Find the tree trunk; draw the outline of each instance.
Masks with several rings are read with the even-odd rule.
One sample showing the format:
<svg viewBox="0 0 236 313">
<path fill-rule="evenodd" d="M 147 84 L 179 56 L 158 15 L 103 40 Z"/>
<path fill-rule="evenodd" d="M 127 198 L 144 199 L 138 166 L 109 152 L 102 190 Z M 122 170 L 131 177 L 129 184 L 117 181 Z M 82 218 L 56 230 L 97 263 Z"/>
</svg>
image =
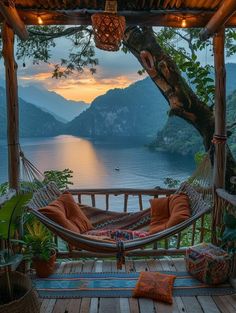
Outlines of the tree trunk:
<svg viewBox="0 0 236 313">
<path fill-rule="evenodd" d="M 126 29 L 124 40 L 124 44 L 137 59 L 146 70 L 155 84 L 159 89 L 167 101 L 170 107 L 170 115 L 175 115 L 185 120 L 196 128 L 202 137 L 205 150 L 208 151 L 212 144 L 212 140 L 214 133 L 214 115 L 212 109 L 200 100 L 182 76 L 175 62 L 162 48 L 158 43 L 157 39 L 152 30 L 152 28 L 146 28 L 132 27 Z M 236 165 L 232 155 L 229 149 L 227 149 L 227 163 L 226 184 L 227 190 L 230 187 L 229 182 L 231 176 L 235 175 L 235 171 Z"/>
</svg>

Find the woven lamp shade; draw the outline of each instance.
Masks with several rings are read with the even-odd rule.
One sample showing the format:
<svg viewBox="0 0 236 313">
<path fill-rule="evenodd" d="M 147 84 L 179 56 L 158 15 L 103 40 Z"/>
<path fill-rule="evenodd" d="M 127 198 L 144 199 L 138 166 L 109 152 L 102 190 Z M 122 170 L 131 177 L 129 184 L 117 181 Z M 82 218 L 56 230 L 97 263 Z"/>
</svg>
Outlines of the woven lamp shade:
<svg viewBox="0 0 236 313">
<path fill-rule="evenodd" d="M 116 15 L 118 14 L 103 12 L 105 13 L 99 13 L 93 14 L 91 18 L 93 27 L 95 44 L 97 48 L 108 51 L 118 51 L 123 37 L 126 26 L 125 17 Z"/>
</svg>

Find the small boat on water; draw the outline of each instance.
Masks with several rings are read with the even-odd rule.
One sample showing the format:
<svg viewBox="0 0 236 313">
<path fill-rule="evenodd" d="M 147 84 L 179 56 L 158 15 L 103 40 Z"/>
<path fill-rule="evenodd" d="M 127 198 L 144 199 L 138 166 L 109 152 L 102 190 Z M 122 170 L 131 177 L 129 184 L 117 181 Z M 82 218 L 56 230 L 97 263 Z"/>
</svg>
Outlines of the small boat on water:
<svg viewBox="0 0 236 313">
<path fill-rule="evenodd" d="M 115 171 L 120 171 L 120 169 L 121 168 L 117 167 L 116 166 Z"/>
</svg>

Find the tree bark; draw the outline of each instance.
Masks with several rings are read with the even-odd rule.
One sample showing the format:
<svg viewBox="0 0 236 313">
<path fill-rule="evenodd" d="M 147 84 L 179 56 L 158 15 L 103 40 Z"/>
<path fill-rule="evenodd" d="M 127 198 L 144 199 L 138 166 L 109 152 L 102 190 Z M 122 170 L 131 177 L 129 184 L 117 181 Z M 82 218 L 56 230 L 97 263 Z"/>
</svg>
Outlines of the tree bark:
<svg viewBox="0 0 236 313">
<path fill-rule="evenodd" d="M 174 61 L 159 44 L 151 28 L 130 27 L 126 30 L 124 38 L 124 44 L 137 59 L 146 70 L 155 84 L 159 89 L 167 101 L 170 107 L 170 115 L 174 115 L 182 118 L 196 128 L 203 139 L 203 142 L 206 152 L 211 148 L 215 125 L 214 115 L 212 109 L 200 100 L 182 76 L 175 62 Z M 232 155 L 229 149 L 227 149 L 227 167 L 226 180 L 227 188 L 230 189 L 229 181 L 231 176 L 235 175 L 235 169 L 236 165 Z M 143 57 L 144 52 L 151 55 L 150 59 L 146 58 L 146 63 Z"/>
</svg>

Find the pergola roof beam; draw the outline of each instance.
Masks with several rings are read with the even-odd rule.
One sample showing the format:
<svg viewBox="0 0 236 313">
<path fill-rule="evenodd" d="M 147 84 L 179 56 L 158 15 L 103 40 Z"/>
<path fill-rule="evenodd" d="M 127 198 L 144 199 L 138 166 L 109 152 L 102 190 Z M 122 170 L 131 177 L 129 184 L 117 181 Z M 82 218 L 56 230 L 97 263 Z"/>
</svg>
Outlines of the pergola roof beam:
<svg viewBox="0 0 236 313">
<path fill-rule="evenodd" d="M 200 36 L 201 40 L 206 40 L 220 30 L 220 28 L 226 24 L 226 23 L 235 12 L 236 10 L 236 1 L 234 0 L 224 0 L 221 6 L 213 16 L 202 31 L 201 30 Z"/>
<path fill-rule="evenodd" d="M 2 15 L 7 23 L 14 31 L 17 36 L 22 40 L 27 40 L 29 36 L 28 32 L 25 25 L 21 19 L 15 7 L 10 5 L 8 6 L 7 6 L 0 0 L 0 11 Z"/>
<path fill-rule="evenodd" d="M 186 19 L 186 27 L 190 28 L 193 27 L 204 27 L 213 16 L 214 12 L 210 10 L 202 11 L 204 10 L 152 10 L 150 11 L 119 11 L 118 13 L 126 17 L 126 24 L 129 25 L 152 26 L 164 26 L 180 28 L 182 27 L 182 20 Z M 21 9 L 17 10 L 21 19 L 27 25 L 38 25 L 38 16 L 42 19 L 44 25 L 91 25 L 91 15 L 98 12 L 102 12 L 99 10 L 89 10 L 85 9 L 73 10 L 42 10 Z M 226 27 L 236 27 L 236 15 L 233 15 L 228 21 Z"/>
</svg>

